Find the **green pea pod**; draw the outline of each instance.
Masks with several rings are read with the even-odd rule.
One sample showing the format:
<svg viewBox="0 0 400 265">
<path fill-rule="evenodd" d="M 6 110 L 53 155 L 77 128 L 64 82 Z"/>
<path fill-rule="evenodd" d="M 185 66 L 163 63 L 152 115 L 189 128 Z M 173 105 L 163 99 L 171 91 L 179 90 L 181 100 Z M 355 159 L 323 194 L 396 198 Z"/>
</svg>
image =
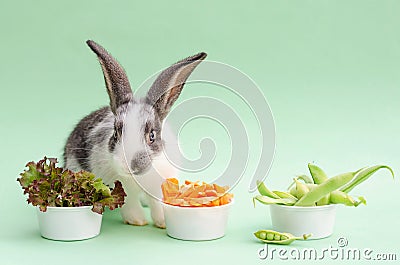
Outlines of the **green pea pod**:
<svg viewBox="0 0 400 265">
<path fill-rule="evenodd" d="M 296 200 L 289 198 L 280 198 L 276 199 L 266 196 L 258 195 L 254 197 L 253 198 L 253 203 L 255 206 L 255 200 L 259 201 L 259 202 L 267 205 L 276 204 L 286 205 L 290 206 L 295 204 Z"/>
<path fill-rule="evenodd" d="M 325 196 L 335 190 L 336 190 L 350 182 L 353 178 L 355 174 L 355 172 L 350 172 L 348 173 L 344 173 L 328 179 L 324 182 L 320 184 L 312 190 L 299 199 L 295 204 L 295 206 L 315 206 L 316 202 L 318 201 Z"/>
<path fill-rule="evenodd" d="M 328 177 L 324 171 L 321 168 L 314 164 L 310 163 L 308 165 L 309 170 L 315 184 L 320 184 L 327 180 L 328 178 Z"/>
<path fill-rule="evenodd" d="M 261 195 L 270 197 L 276 199 L 280 199 L 280 197 L 279 196 L 275 194 L 266 187 L 264 183 L 258 180 L 257 181 L 257 186 L 258 190 Z"/>
<path fill-rule="evenodd" d="M 394 177 L 394 173 L 392 169 L 388 166 L 384 165 L 378 165 L 370 167 L 359 170 L 356 175 L 354 179 L 341 188 L 339 189 L 342 191 L 347 193 L 349 192 L 355 187 L 366 180 L 377 171 L 380 169 L 388 169 L 392 175 L 393 179 Z"/>
<path fill-rule="evenodd" d="M 309 176 L 305 175 L 300 175 L 296 177 L 298 180 L 303 180 L 305 183 L 310 184 L 314 183 L 313 181 Z"/>
<path fill-rule="evenodd" d="M 318 206 L 328 205 L 330 202 L 330 194 L 328 194 L 326 195 L 317 201 L 316 204 Z"/>
<path fill-rule="evenodd" d="M 315 184 L 307 183 L 305 184 L 309 190 L 310 191 L 317 187 L 318 185 L 319 184 Z"/>
<path fill-rule="evenodd" d="M 309 192 L 309 190 L 308 186 L 304 183 L 301 182 L 295 178 L 294 181 L 296 184 L 295 189 L 296 187 L 296 197 L 299 199 L 303 197 L 303 196 Z"/>
<path fill-rule="evenodd" d="M 301 180 L 305 182 L 303 183 L 310 184 L 314 183 L 313 181 L 309 176 L 305 175 L 298 175 L 300 176 L 296 176 L 297 181 L 298 180 Z M 295 185 L 295 184 L 294 180 L 287 189 L 288 190 L 290 190 L 293 185 Z"/>
<path fill-rule="evenodd" d="M 299 200 L 296 197 L 291 194 L 287 192 L 279 191 L 273 191 L 273 193 L 274 193 L 280 197 L 281 198 L 288 198 L 292 199 L 296 201 Z"/>
<path fill-rule="evenodd" d="M 356 207 L 362 204 L 366 205 L 366 201 L 364 197 L 360 196 L 359 198 L 358 196 L 358 201 L 356 200 L 346 193 L 339 190 L 336 190 L 330 193 L 330 203 L 335 204 L 343 204 L 347 206 L 354 206 Z"/>
<path fill-rule="evenodd" d="M 289 233 L 283 233 L 271 230 L 260 230 L 254 233 L 255 237 L 265 243 L 272 244 L 288 245 L 292 243 L 293 241 L 298 240 L 305 240 L 311 236 L 311 234 L 305 234 L 301 237 L 296 237 L 293 235 Z"/>
<path fill-rule="evenodd" d="M 330 193 L 330 203 L 335 204 L 343 204 L 347 206 L 356 206 L 356 202 L 351 196 L 344 192 L 339 190 L 335 190 Z M 358 204 L 357 205 L 358 207 Z"/>
<path fill-rule="evenodd" d="M 297 191 L 296 186 L 294 186 L 290 188 L 289 193 L 293 196 L 297 198 Z"/>
</svg>

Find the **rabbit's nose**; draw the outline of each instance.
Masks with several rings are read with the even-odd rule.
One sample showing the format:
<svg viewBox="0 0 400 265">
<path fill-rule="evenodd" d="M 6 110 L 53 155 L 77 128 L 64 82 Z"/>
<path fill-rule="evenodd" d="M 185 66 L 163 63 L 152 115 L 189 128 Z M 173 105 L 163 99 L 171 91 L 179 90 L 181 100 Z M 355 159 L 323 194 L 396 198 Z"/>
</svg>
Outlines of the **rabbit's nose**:
<svg viewBox="0 0 400 265">
<path fill-rule="evenodd" d="M 148 153 L 144 151 L 136 152 L 131 162 L 131 168 L 133 173 L 138 175 L 141 174 L 145 173 L 149 167 L 151 163 L 151 161 L 150 157 Z"/>
</svg>

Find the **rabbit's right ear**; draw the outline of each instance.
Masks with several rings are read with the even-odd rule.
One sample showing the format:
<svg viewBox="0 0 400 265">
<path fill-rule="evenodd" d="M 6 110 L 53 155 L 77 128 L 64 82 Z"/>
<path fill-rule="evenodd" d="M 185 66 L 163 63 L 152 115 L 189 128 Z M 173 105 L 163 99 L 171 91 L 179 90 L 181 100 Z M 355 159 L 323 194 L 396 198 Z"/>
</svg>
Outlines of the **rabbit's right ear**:
<svg viewBox="0 0 400 265">
<path fill-rule="evenodd" d="M 148 104 L 152 105 L 158 114 L 161 120 L 165 118 L 169 111 L 172 106 L 179 96 L 182 90 L 185 83 L 189 76 L 200 62 L 206 58 L 207 54 L 203 52 L 194 55 L 186 58 L 174 64 L 161 72 L 152 85 L 147 94 L 146 101 Z"/>
<path fill-rule="evenodd" d="M 129 81 L 124 70 L 120 64 L 101 46 L 89 39 L 86 43 L 97 56 L 100 62 L 102 68 L 107 90 L 110 100 L 110 106 L 113 113 L 117 116 L 117 108 L 133 100 L 132 92 Z"/>
</svg>

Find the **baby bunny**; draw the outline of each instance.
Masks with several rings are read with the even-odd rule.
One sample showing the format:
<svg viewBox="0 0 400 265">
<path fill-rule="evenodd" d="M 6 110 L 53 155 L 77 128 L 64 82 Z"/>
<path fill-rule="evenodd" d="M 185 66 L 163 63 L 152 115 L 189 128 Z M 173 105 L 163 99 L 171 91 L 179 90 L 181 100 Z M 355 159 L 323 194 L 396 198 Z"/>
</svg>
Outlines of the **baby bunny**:
<svg viewBox="0 0 400 265">
<path fill-rule="evenodd" d="M 112 185 L 115 180 L 120 180 L 127 194 L 121 213 L 124 222 L 133 225 L 146 225 L 147 221 L 140 200 L 144 192 L 137 183 L 133 175 L 138 178 L 144 178 L 144 182 L 149 183 L 149 189 L 160 193 L 161 179 L 172 176 L 176 174 L 175 168 L 168 161 L 163 151 L 165 147 L 167 125 L 163 122 L 171 107 L 179 96 L 187 79 L 194 69 L 208 54 L 200 53 L 182 60 L 174 64 L 160 73 L 144 98 L 134 98 L 127 76 L 120 64 L 102 47 L 89 39 L 86 43 L 97 56 L 101 65 L 110 102 L 110 106 L 104 107 L 91 113 L 80 121 L 70 135 L 64 148 L 64 162 L 66 168 L 76 171 L 84 169 L 93 172 L 96 176 L 101 177 L 106 184 Z M 161 228 L 165 227 L 164 218 L 161 203 L 150 195 L 144 194 L 151 210 L 151 216 L 155 225 Z M 161 133 L 163 129 L 163 140 Z"/>
</svg>

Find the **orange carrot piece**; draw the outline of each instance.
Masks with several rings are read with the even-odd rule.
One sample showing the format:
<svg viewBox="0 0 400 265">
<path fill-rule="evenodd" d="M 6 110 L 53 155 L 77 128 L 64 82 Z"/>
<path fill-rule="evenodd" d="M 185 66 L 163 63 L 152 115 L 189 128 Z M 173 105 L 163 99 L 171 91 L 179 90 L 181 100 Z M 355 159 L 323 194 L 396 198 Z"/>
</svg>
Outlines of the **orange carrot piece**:
<svg viewBox="0 0 400 265">
<path fill-rule="evenodd" d="M 218 193 L 222 193 L 222 194 L 226 192 L 226 190 L 222 187 L 216 184 L 213 184 L 213 186 L 214 190 Z"/>
<path fill-rule="evenodd" d="M 179 181 L 175 178 L 168 178 L 161 186 L 163 197 L 163 201 L 168 204 L 179 206 L 198 207 L 210 207 L 222 205 L 230 203 L 233 196 L 232 194 L 226 193 L 229 187 L 222 187 L 216 184 L 208 184 L 204 182 L 200 182 L 198 181 L 194 182 L 186 180 L 184 185 L 179 186 Z"/>
<path fill-rule="evenodd" d="M 167 182 L 171 182 L 177 185 L 179 184 L 179 183 L 178 179 L 174 178 L 167 178 L 166 180 Z"/>
<path fill-rule="evenodd" d="M 205 191 L 206 195 L 207 196 L 218 196 L 217 192 L 214 190 L 207 190 Z"/>
</svg>

